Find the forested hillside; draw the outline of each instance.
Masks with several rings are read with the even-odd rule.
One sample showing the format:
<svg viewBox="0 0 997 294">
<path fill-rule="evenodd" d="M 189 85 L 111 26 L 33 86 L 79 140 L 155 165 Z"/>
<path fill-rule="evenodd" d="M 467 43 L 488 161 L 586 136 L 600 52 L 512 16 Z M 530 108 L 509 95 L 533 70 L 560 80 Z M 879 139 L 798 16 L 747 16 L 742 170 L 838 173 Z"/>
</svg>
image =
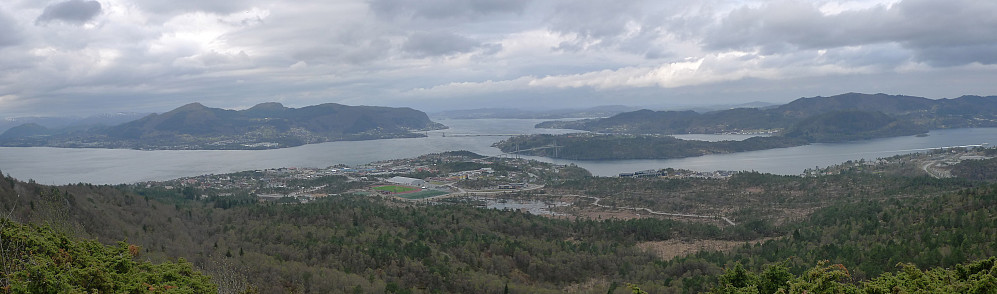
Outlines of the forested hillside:
<svg viewBox="0 0 997 294">
<path fill-rule="evenodd" d="M 83 184 L 55 188 L 6 178 L 0 189 L 4 209 L 14 209 L 13 219 L 28 222 L 48 222 L 64 230 L 110 242 L 126 239 L 142 246 L 144 256 L 158 259 L 184 257 L 216 279 L 220 289 L 236 291 L 255 288 L 264 293 L 287 292 L 379 292 L 402 293 L 429 291 L 458 292 L 500 292 L 507 287 L 516 293 L 575 292 L 605 293 L 612 283 L 637 282 L 651 289 L 661 289 L 666 270 L 656 256 L 635 246 L 636 242 L 671 239 L 679 236 L 700 237 L 721 232 L 716 226 L 665 220 L 570 221 L 531 215 L 523 212 L 484 210 L 464 205 L 421 205 L 360 196 L 334 197 L 308 204 L 294 205 L 245 203 L 233 206 L 218 199 L 190 200 L 179 189 L 171 196 L 145 197 L 121 188 Z"/>
<path fill-rule="evenodd" d="M 801 139 L 811 143 L 822 142 L 839 142 L 920 134 L 928 132 L 928 127 L 916 125 L 910 122 L 891 117 L 881 112 L 855 111 L 834 111 L 813 116 L 796 123 L 783 133 L 782 136 Z"/>
<path fill-rule="evenodd" d="M 997 269 L 997 257 L 990 258 L 959 265 L 953 268 L 934 268 L 922 270 L 916 266 L 908 263 L 898 264 L 898 271 L 894 273 L 886 273 L 881 276 L 856 284 L 849 269 L 840 264 L 829 264 L 821 261 L 814 267 L 799 275 L 792 274 L 784 264 L 774 264 L 757 273 L 745 270 L 739 263 L 726 270 L 720 277 L 720 283 L 709 293 L 991 293 L 997 290 L 994 283 L 994 273 Z"/>
<path fill-rule="evenodd" d="M 989 157 L 977 160 L 964 160 L 952 167 L 951 173 L 958 177 L 992 182 L 997 181 L 997 158 L 993 158 L 997 155 L 997 149 L 989 148 L 991 149 L 985 149 L 984 156 Z"/>
<path fill-rule="evenodd" d="M 749 130 L 763 130 L 783 128 L 794 123 L 796 119 L 774 112 L 751 108 L 739 108 L 705 113 L 698 113 L 694 111 L 652 111 L 646 109 L 622 113 L 606 118 L 588 119 L 573 121 L 549 121 L 536 124 L 537 128 L 555 128 L 584 130 L 603 133 L 656 134 L 715 133 Z"/>
<path fill-rule="evenodd" d="M 779 136 L 750 138 L 742 141 L 727 141 L 713 142 L 679 139 L 669 136 L 647 135 L 612 135 L 590 134 L 571 134 L 557 135 L 539 134 L 512 137 L 494 144 L 498 148 L 504 152 L 528 155 L 579 160 L 659 159 L 693 157 L 711 154 L 719 154 L 798 146 L 807 144 L 807 140 Z"/>
<path fill-rule="evenodd" d="M 515 136 L 499 142 L 494 145 L 504 152 L 558 158 L 582 160 L 661 159 L 680 158 L 798 146 L 814 143 L 837 142 L 920 134 L 927 132 L 928 127 L 892 117 L 880 112 L 845 110 L 827 112 L 803 119 L 785 127 L 783 131 L 775 135 L 753 137 L 739 141 L 726 141 L 712 142 L 680 139 L 655 133 L 662 130 L 632 129 L 628 123 L 626 128 L 614 130 L 624 133 L 640 133 L 635 135 L 631 134 L 567 134 L 555 135 L 539 134 Z M 642 126 L 652 121 L 645 121 L 636 124 Z M 620 114 L 626 117 L 632 114 Z M 680 121 L 683 125 L 689 121 Z"/>
<path fill-rule="evenodd" d="M 939 179 L 855 173 L 816 177 L 797 177 L 745 173 L 723 179 L 633 179 L 576 177 L 548 182 L 543 191 L 525 192 L 516 197 L 556 197 L 560 195 L 586 195 L 600 198 L 607 207 L 646 207 L 661 211 L 730 216 L 736 225 L 690 219 L 650 217 L 626 218 L 545 217 L 518 211 L 482 209 L 462 204 L 412 202 L 344 192 L 356 186 L 341 176 L 321 179 L 335 195 L 304 204 L 257 203 L 251 194 L 218 195 L 195 188 L 148 188 L 144 185 L 98 186 L 83 184 L 54 187 L 0 177 L 0 207 L 19 223 L 45 224 L 60 232 L 113 245 L 122 240 L 137 246 L 127 253 L 158 262 L 183 258 L 208 275 L 221 292 L 392 293 L 504 293 L 630 293 L 629 283 L 652 294 L 708 291 L 731 283 L 723 271 L 741 264 L 746 271 L 760 272 L 775 265 L 785 267 L 785 272 L 801 280 L 823 260 L 829 261 L 816 269 L 846 268 L 848 276 L 835 281 L 848 288 L 891 271 L 910 272 L 897 263 L 910 263 L 920 268 L 947 267 L 997 255 L 997 186 L 959 179 Z M 743 245 L 662 257 L 656 246 L 724 242 Z M 449 164 L 447 170 L 463 170 Z"/>
<path fill-rule="evenodd" d="M 671 261 L 677 263 L 696 263 L 727 264 L 738 262 L 751 269 L 760 269 L 769 264 L 787 261 L 801 270 L 822 259 L 846 266 L 855 280 L 862 280 L 895 270 L 898 263 L 912 263 L 920 267 L 950 267 L 967 261 L 997 255 L 997 228 L 993 225 L 997 220 L 997 186 L 986 186 L 927 198 L 894 198 L 886 200 L 867 200 L 838 203 L 816 211 L 804 220 L 786 227 L 791 232 L 787 238 L 776 239 L 755 245 L 742 247 L 730 254 L 701 253 Z"/>
</svg>

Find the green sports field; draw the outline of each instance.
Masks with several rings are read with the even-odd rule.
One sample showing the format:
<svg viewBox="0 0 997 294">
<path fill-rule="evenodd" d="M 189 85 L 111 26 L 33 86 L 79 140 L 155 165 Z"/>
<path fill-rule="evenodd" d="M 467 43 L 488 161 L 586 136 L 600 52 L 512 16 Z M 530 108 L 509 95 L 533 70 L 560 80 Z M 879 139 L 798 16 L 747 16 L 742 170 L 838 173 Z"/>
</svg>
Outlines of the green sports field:
<svg viewBox="0 0 997 294">
<path fill-rule="evenodd" d="M 420 199 L 448 194 L 449 192 L 434 190 L 421 190 L 423 191 L 397 195 L 395 196 L 407 199 Z"/>
<path fill-rule="evenodd" d="M 409 187 L 405 186 L 391 185 L 384 185 L 386 186 L 381 186 L 373 187 L 374 190 L 385 191 L 393 193 L 402 193 L 419 190 L 418 188 Z"/>
</svg>

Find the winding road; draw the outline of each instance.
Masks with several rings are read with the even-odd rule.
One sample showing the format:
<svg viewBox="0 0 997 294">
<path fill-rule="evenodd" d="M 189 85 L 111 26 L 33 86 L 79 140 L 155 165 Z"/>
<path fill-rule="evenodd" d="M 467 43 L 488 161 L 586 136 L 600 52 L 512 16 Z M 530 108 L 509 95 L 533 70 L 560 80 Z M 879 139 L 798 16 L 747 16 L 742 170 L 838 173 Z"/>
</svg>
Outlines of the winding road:
<svg viewBox="0 0 997 294">
<path fill-rule="evenodd" d="M 626 207 L 605 205 L 598 203 L 603 199 L 598 197 L 581 195 L 549 195 L 553 196 L 584 198 L 593 200 L 592 205 L 602 208 L 621 210 L 635 210 L 644 211 L 650 214 L 656 215 L 693 218 L 714 219 L 720 219 L 733 226 L 737 224 L 725 216 L 701 215 L 666 212 L 655 211 L 649 208 L 641 207 Z M 502 194 L 510 192 L 517 192 L 533 190 L 544 188 L 544 185 L 537 185 L 528 187 L 524 189 L 512 190 L 490 191 L 468 191 L 460 187 L 450 186 L 458 191 L 458 192 L 437 196 L 420 199 L 417 201 L 429 201 L 458 196 L 477 195 L 487 195 Z"/>
<path fill-rule="evenodd" d="M 731 225 L 737 225 L 733 221 L 726 217 L 720 216 L 699 215 L 691 214 L 674 213 L 664 212 L 655 211 L 648 208 L 638 207 L 625 207 L 604 205 L 599 203 L 602 199 L 598 197 L 591 196 L 575 195 L 561 195 L 566 196 L 591 199 L 595 200 L 591 203 L 595 206 L 603 208 L 625 210 L 641 210 L 651 214 L 657 215 L 672 216 L 681 217 L 700 218 L 717 219 L 721 219 Z"/>
</svg>

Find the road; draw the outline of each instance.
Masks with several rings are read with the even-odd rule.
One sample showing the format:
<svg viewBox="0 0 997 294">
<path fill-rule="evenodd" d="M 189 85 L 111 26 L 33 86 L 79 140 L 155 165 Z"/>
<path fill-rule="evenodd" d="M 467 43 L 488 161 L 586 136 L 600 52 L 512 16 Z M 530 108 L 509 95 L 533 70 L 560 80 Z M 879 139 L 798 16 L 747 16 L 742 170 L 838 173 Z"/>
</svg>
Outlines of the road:
<svg viewBox="0 0 997 294">
<path fill-rule="evenodd" d="M 950 154 L 948 155 L 943 155 L 938 158 L 934 159 L 927 159 L 921 166 L 922 170 L 929 175 L 935 178 L 947 178 L 952 177 L 951 173 L 945 169 L 940 169 L 935 166 L 947 161 L 952 161 L 956 162 L 960 161 L 959 154 L 954 155 Z"/>
<path fill-rule="evenodd" d="M 435 200 L 459 196 L 469 196 L 474 195 L 478 196 L 483 195 L 491 195 L 508 193 L 513 192 L 519 192 L 535 190 L 540 189 L 546 187 L 543 185 L 529 185 L 522 189 L 500 190 L 478 191 L 468 191 L 460 187 L 449 185 L 450 189 L 455 189 L 458 191 L 443 195 L 418 199 L 413 200 Z"/>
<path fill-rule="evenodd" d="M 929 162 L 925 162 L 922 166 L 922 170 L 929 175 L 935 178 L 940 178 L 939 176 L 934 173 L 930 170 L 929 171 L 929 167 L 935 163 L 934 161 L 927 161 Z"/>
<path fill-rule="evenodd" d="M 630 207 L 612 206 L 604 205 L 599 203 L 602 199 L 598 197 L 591 196 L 575 195 L 561 195 L 564 196 L 568 196 L 573 197 L 593 199 L 594 200 L 592 204 L 595 206 L 603 208 L 625 210 L 641 210 L 651 214 L 658 215 L 682 217 L 698 218 L 721 219 L 731 225 L 737 225 L 733 221 L 726 217 L 720 216 L 698 215 L 692 214 L 688 214 L 664 212 L 655 211 L 648 208 L 640 207 Z"/>
<path fill-rule="evenodd" d="M 592 199 L 593 201 L 592 205 L 602 208 L 622 210 L 631 210 L 644 211 L 650 214 L 656 215 L 693 218 L 720 219 L 731 225 L 737 225 L 730 219 L 723 216 L 701 215 L 677 213 L 655 211 L 649 208 L 641 207 L 625 207 L 604 205 L 599 203 L 602 199 L 598 197 L 581 195 L 548 195 L 551 196 L 559 196 Z M 420 199 L 415 199 L 419 201 L 428 201 L 442 199 L 451 197 L 477 195 L 475 196 L 502 194 L 512 192 L 518 192 L 534 190 L 544 188 L 544 185 L 534 185 L 523 189 L 490 191 L 468 191 L 462 188 L 453 186 L 458 192 L 437 196 Z"/>
</svg>

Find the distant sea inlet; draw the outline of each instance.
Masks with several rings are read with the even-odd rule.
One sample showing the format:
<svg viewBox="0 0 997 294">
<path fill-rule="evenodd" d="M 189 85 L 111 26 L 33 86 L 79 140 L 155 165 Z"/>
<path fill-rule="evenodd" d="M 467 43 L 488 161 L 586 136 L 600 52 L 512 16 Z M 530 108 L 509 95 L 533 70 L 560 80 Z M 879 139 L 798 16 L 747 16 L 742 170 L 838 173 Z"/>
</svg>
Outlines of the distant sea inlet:
<svg viewBox="0 0 997 294">
<path fill-rule="evenodd" d="M 491 145 L 514 134 L 561 134 L 579 131 L 552 129 L 534 129 L 534 125 L 545 120 L 529 119 L 451 119 L 437 121 L 450 127 L 450 129 L 426 132 L 429 137 L 362 141 L 340 141 L 269 150 L 166 150 L 146 151 L 122 149 L 72 149 L 41 147 L 0 147 L 0 171 L 24 181 L 31 179 L 43 184 L 61 184 L 78 183 L 113 184 L 165 180 L 189 176 L 283 167 L 326 167 L 339 164 L 358 165 L 376 161 L 414 157 L 425 154 L 459 150 L 465 150 L 489 156 L 502 155 L 501 151 Z M 927 136 L 908 136 L 839 143 L 822 143 L 795 147 L 667 160 L 628 160 L 584 161 L 526 157 L 532 159 L 561 164 L 576 164 L 599 176 L 615 176 L 620 173 L 672 167 L 700 171 L 729 170 L 742 170 L 789 175 L 801 174 L 807 168 L 822 167 L 852 160 L 881 158 L 901 154 L 926 151 L 933 148 L 988 143 L 997 143 L 997 128 L 932 130 Z M 743 140 L 753 135 L 676 135 L 681 139 L 714 141 L 723 140 Z"/>
</svg>

